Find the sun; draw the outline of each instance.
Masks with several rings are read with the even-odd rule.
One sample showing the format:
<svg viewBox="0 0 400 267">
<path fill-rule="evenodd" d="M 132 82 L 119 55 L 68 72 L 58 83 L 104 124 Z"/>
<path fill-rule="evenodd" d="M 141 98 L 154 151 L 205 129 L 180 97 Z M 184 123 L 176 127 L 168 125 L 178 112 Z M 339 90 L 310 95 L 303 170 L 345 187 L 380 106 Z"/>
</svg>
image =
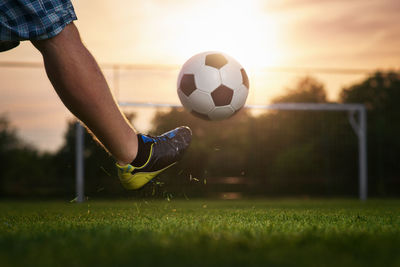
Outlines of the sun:
<svg viewBox="0 0 400 267">
<path fill-rule="evenodd" d="M 209 5 L 203 11 L 199 10 L 198 14 L 206 14 L 206 16 L 195 17 L 194 19 L 188 20 L 185 26 L 185 39 L 188 44 L 187 48 L 190 52 L 210 50 L 219 50 L 231 55 L 248 68 L 254 68 L 263 66 L 276 64 L 276 55 L 277 51 L 274 41 L 276 34 L 275 24 L 259 11 L 258 1 L 211 1 Z"/>
<path fill-rule="evenodd" d="M 157 26 L 163 30 L 162 34 L 165 38 L 161 41 L 169 47 L 176 57 L 183 61 L 195 54 L 205 51 L 220 51 L 228 54 L 237 59 L 245 68 L 254 68 L 275 65 L 279 63 L 280 52 L 278 48 L 277 37 L 277 24 L 272 17 L 262 11 L 260 0 L 253 0 L 249 1 L 237 0 L 226 1 L 220 0 L 204 0 L 202 1 L 193 1 L 179 8 L 160 19 L 161 25 Z"/>
</svg>

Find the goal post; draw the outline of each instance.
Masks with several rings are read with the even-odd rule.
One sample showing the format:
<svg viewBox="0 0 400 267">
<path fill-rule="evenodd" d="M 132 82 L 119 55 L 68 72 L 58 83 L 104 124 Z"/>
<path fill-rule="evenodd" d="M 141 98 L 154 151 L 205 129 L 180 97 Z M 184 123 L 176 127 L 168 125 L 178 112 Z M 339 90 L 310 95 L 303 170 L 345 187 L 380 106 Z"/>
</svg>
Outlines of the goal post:
<svg viewBox="0 0 400 267">
<path fill-rule="evenodd" d="M 363 201 L 367 200 L 368 194 L 367 181 L 368 183 L 367 166 L 367 117 L 365 105 L 361 104 L 348 104 L 326 103 L 274 103 L 276 104 L 264 105 L 247 105 L 243 108 L 249 109 L 264 110 L 300 111 L 308 111 L 312 112 L 318 111 L 347 112 L 349 122 L 358 139 L 358 191 L 359 199 Z M 76 152 L 77 176 L 76 178 L 77 184 L 76 188 L 77 192 L 77 199 L 80 203 L 84 200 L 83 181 L 83 163 L 84 159 L 82 154 L 83 152 L 83 143 L 82 141 L 83 131 L 78 129 L 82 126 L 77 126 L 77 147 Z M 161 108 L 181 108 L 181 105 L 160 103 L 140 102 L 119 102 L 120 107 L 138 107 Z"/>
<path fill-rule="evenodd" d="M 83 202 L 85 198 L 84 195 L 84 134 L 85 130 L 81 123 L 78 121 L 76 124 L 75 128 L 76 132 L 76 139 L 75 148 L 76 152 L 75 163 L 75 167 L 76 199 L 77 202 Z"/>
</svg>

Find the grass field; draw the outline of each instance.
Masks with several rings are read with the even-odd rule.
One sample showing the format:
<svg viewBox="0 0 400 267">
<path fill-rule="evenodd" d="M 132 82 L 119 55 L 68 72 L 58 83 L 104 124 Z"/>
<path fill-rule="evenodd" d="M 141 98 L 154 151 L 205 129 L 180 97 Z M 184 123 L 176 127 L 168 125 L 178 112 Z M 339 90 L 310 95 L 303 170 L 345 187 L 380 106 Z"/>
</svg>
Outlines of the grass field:
<svg viewBox="0 0 400 267">
<path fill-rule="evenodd" d="M 364 266 L 400 266 L 400 200 L 374 200 L 363 203 L 356 200 L 284 200 L 209 201 L 211 200 L 179 201 L 147 201 L 141 200 L 121 201 L 88 202 L 81 204 L 54 202 L 0 202 L 0 266 L 168 266 Z"/>
</svg>

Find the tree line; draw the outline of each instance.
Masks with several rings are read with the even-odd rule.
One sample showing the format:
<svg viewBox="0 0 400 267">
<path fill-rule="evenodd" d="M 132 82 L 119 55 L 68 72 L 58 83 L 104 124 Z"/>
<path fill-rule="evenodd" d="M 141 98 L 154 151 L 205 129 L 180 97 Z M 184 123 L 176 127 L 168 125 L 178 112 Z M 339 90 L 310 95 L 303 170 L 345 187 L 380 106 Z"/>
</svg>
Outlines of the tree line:
<svg viewBox="0 0 400 267">
<path fill-rule="evenodd" d="M 123 189 L 119 183 L 113 161 L 93 139 L 89 134 L 85 133 L 85 191 L 87 196 L 92 198 L 115 197 L 180 197 L 185 198 L 222 196 L 231 192 L 249 196 L 358 196 L 358 161 L 357 138 L 349 123 L 346 112 L 288 111 L 277 111 L 259 112 L 243 109 L 230 119 L 216 122 L 200 120 L 181 108 L 156 113 L 150 134 L 156 135 L 181 125 L 188 125 L 193 130 L 193 141 L 183 160 L 170 170 L 162 174 L 160 178 L 140 191 L 130 192 Z M 400 168 L 398 159 L 400 127 L 398 122 L 400 118 L 400 74 L 395 72 L 376 72 L 360 82 L 342 89 L 338 103 L 361 103 L 367 106 L 367 122 L 369 195 L 379 197 L 400 196 Z M 75 193 L 75 122 L 69 121 L 63 146 L 55 153 L 41 153 L 18 138 L 15 130 L 3 115 L 0 120 L 0 193 L 2 197 L 40 197 L 73 198 Z M 311 77 L 306 77 L 272 102 L 309 103 L 328 103 L 324 85 Z M 127 114 L 130 120 L 134 118 L 134 114 Z"/>
</svg>

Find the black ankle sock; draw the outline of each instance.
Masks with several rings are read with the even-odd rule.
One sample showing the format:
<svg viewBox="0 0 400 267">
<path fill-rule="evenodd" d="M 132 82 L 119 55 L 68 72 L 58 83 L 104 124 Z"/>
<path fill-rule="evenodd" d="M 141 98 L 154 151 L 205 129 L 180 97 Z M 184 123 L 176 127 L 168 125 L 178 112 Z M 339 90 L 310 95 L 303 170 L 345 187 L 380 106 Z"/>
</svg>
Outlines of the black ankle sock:
<svg viewBox="0 0 400 267">
<path fill-rule="evenodd" d="M 152 142 L 144 142 L 141 134 L 137 134 L 138 142 L 138 150 L 136 158 L 132 161 L 131 165 L 136 167 L 140 167 L 144 165 L 147 161 L 149 157 L 151 146 Z"/>
</svg>

